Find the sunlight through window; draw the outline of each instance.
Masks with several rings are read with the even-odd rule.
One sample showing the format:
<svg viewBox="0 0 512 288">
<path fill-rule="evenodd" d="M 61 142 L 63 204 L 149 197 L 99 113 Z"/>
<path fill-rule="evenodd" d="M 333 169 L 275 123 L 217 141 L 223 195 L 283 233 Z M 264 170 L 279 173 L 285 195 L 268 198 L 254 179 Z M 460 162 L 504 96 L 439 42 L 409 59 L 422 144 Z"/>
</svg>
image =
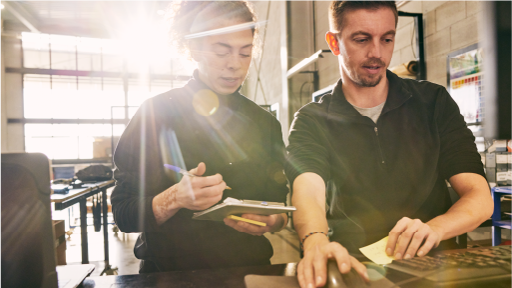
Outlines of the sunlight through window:
<svg viewBox="0 0 512 288">
<path fill-rule="evenodd" d="M 127 28 L 123 38 L 117 40 L 30 33 L 22 33 L 24 68 L 53 69 L 53 76 L 43 71 L 37 74 L 24 74 L 23 82 L 24 118 L 33 120 L 25 125 L 25 146 L 27 152 L 43 152 L 51 159 L 88 159 L 111 156 L 111 138 L 118 139 L 138 107 L 147 99 L 177 87 L 183 86 L 195 68 L 194 64 L 174 53 L 167 43 L 165 29 L 137 23 Z M 116 122 L 113 128 L 110 122 L 114 119 L 123 123 Z"/>
</svg>

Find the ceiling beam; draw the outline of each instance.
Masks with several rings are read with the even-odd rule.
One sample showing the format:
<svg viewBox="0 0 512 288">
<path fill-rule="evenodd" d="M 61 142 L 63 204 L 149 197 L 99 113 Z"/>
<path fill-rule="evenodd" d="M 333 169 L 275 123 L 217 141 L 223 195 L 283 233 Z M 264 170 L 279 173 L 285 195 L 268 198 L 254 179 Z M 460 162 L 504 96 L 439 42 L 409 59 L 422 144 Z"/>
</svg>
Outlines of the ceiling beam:
<svg viewBox="0 0 512 288">
<path fill-rule="evenodd" d="M 41 33 L 37 27 L 38 22 L 30 13 L 26 11 L 24 7 L 13 1 L 4 1 L 1 3 L 3 3 L 6 9 L 28 28 L 31 32 L 36 33 Z"/>
</svg>

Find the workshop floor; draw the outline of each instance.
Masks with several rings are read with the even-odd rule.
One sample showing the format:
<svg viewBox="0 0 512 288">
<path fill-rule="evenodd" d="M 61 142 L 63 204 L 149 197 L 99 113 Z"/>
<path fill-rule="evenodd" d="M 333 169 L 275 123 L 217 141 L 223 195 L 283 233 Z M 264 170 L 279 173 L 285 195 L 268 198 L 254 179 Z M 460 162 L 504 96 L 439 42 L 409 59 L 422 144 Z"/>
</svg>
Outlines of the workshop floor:
<svg viewBox="0 0 512 288">
<path fill-rule="evenodd" d="M 118 269 L 115 274 L 119 275 L 138 274 L 139 266 L 139 260 L 134 257 L 133 248 L 139 233 L 124 233 L 120 232 L 116 233 L 112 232 L 112 226 L 109 224 L 109 250 L 110 264 Z M 271 264 L 276 264 L 294 262 L 300 261 L 299 252 L 299 242 L 295 232 L 286 229 L 277 233 L 268 233 L 265 235 L 270 241 L 274 248 L 274 255 L 271 259 Z M 98 232 L 94 232 L 94 227 L 88 226 L 89 255 L 89 262 L 95 265 L 96 269 L 91 276 L 99 276 L 104 269 L 105 265 L 104 260 L 104 252 L 103 231 Z M 81 264 L 81 240 L 80 229 L 78 226 L 67 240 L 66 260 L 68 265 Z"/>
</svg>

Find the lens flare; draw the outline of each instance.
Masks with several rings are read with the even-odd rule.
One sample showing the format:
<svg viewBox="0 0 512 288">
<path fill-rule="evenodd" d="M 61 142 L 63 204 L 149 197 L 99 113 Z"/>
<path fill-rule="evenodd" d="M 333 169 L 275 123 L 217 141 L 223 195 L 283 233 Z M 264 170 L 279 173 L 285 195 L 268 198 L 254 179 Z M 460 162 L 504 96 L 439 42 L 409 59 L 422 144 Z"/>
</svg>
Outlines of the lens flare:
<svg viewBox="0 0 512 288">
<path fill-rule="evenodd" d="M 219 99 L 217 95 L 212 91 L 208 89 L 203 89 L 198 91 L 193 95 L 193 99 L 192 104 L 195 110 L 199 115 L 206 116 L 210 116 L 216 113 L 219 108 Z"/>
</svg>

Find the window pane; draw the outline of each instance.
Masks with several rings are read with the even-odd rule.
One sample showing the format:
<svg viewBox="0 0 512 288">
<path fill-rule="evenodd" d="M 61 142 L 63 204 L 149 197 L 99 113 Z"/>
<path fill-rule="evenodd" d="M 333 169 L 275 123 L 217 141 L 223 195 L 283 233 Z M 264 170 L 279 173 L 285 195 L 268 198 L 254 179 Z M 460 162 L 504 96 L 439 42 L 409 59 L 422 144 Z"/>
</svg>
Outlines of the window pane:
<svg viewBox="0 0 512 288">
<path fill-rule="evenodd" d="M 51 124 L 26 124 L 25 127 L 25 137 L 49 136 L 53 135 L 53 125 Z"/>
<path fill-rule="evenodd" d="M 75 76 L 52 76 L 52 89 L 50 89 L 50 76 L 46 75 L 36 75 L 26 74 L 24 78 L 24 100 L 25 118 L 45 118 L 68 119 L 111 119 L 111 106 L 124 106 L 124 93 L 121 79 L 103 78 L 103 90 L 101 90 L 101 78 L 95 77 L 78 77 L 78 91 Z M 117 118 L 124 118 L 124 111 L 122 115 L 117 115 Z"/>
<path fill-rule="evenodd" d="M 45 154 L 51 159 L 89 159 L 101 157 L 111 157 L 112 132 L 114 135 L 114 143 L 118 143 L 119 137 L 125 129 L 125 125 L 121 124 L 115 124 L 113 130 L 111 124 L 25 124 L 25 143 L 27 152 L 40 152 Z"/>
<path fill-rule="evenodd" d="M 22 32 L 22 36 L 23 58 L 23 62 L 24 67 L 31 68 L 39 68 L 48 69 L 50 66 L 50 62 L 49 43 L 50 39 L 48 34 L 43 34 Z"/>
<path fill-rule="evenodd" d="M 129 73 L 136 73 L 142 75 L 148 75 L 149 73 L 149 62 L 145 58 L 147 57 L 142 56 L 140 57 L 128 57 L 127 62 L 127 69 Z"/>
<path fill-rule="evenodd" d="M 45 105 L 47 107 L 41 107 L 41 109 L 48 109 L 49 114 L 51 118 L 66 119 L 77 119 L 79 114 L 78 115 L 79 105 L 79 96 L 77 88 L 77 82 L 76 77 L 70 76 L 52 76 L 52 86 L 51 95 L 49 98 L 49 103 Z"/>
<path fill-rule="evenodd" d="M 51 64 L 51 68 L 54 69 L 75 70 L 76 68 L 76 56 L 74 52 L 67 52 L 53 51 L 52 49 L 51 55 L 52 53 Z"/>
<path fill-rule="evenodd" d="M 99 54 L 94 54 L 80 53 L 79 51 L 78 58 L 78 70 L 87 71 L 101 71 L 101 55 Z"/>
<path fill-rule="evenodd" d="M 195 68 L 194 63 L 177 55 L 164 44 L 155 45 L 146 41 L 142 43 L 135 42 L 133 47 L 128 47 L 115 40 L 98 39 L 81 37 L 28 33 L 23 33 L 24 66 L 34 68 L 50 68 L 50 61 L 53 69 L 114 72 L 119 74 L 118 78 L 35 75 L 25 74 L 23 94 L 24 100 L 24 118 L 59 119 L 98 119 L 119 119 L 132 118 L 140 106 L 146 99 L 183 85 L 188 81 L 176 80 L 176 76 L 190 76 Z M 45 153 L 52 159 L 69 159 L 111 156 L 111 144 L 113 135 L 115 144 L 125 129 L 125 124 L 80 124 L 74 124 L 25 124 L 25 135 L 27 151 Z M 124 71 L 138 75 L 138 79 L 130 78 L 125 88 L 120 74 Z M 159 76 L 153 78 L 149 73 Z"/>
<path fill-rule="evenodd" d="M 104 97 L 104 93 L 101 89 L 101 78 L 93 77 L 79 77 L 79 88 L 77 100 L 77 107 L 81 107 L 76 112 L 78 118 L 83 119 L 110 119 L 110 115 L 111 97 Z"/>
<path fill-rule="evenodd" d="M 122 72 L 123 70 L 123 60 L 122 56 L 116 55 L 105 55 L 104 53 L 103 58 L 103 71 L 110 72 Z"/>
<path fill-rule="evenodd" d="M 151 92 L 153 95 L 157 95 L 168 91 L 171 89 L 172 89 L 172 81 L 170 80 L 152 80 L 151 85 Z"/>
<path fill-rule="evenodd" d="M 171 60 L 167 58 L 163 59 L 153 59 L 150 64 L 151 70 L 151 74 L 155 74 L 170 75 L 171 73 L 171 69 L 172 63 L 171 65 Z"/>
<path fill-rule="evenodd" d="M 51 65 L 52 69 L 61 69 L 74 70 L 77 68 L 76 63 L 76 55 L 77 41 L 77 37 L 70 36 L 54 35 L 50 35 L 51 49 Z"/>
<path fill-rule="evenodd" d="M 78 55 L 78 70 L 91 71 L 101 71 L 101 67 L 102 39 L 90 38 L 82 37 L 78 39 L 77 51 Z"/>
<path fill-rule="evenodd" d="M 32 68 L 49 69 L 50 67 L 49 63 L 50 63 L 49 51 L 47 50 L 43 51 L 35 50 L 24 50 L 23 55 L 23 57 L 24 67 L 28 68 Z"/>
<path fill-rule="evenodd" d="M 122 48 L 117 41 L 113 40 L 102 39 L 103 64 L 103 71 L 112 72 L 123 72 L 123 58 L 121 55 Z"/>
<path fill-rule="evenodd" d="M 196 63 L 190 60 L 183 58 L 174 58 L 172 59 L 173 63 L 172 70 L 172 75 L 188 76 L 192 76 L 193 72 L 197 67 Z"/>
<path fill-rule="evenodd" d="M 140 106 L 144 101 L 145 100 L 152 96 L 155 96 L 156 94 L 151 93 L 149 89 L 149 84 L 147 79 L 131 79 L 129 80 L 128 93 L 128 106 Z"/>
<path fill-rule="evenodd" d="M 24 77 L 23 89 L 24 109 L 24 118 L 51 118 L 52 116 L 50 113 L 51 102 L 50 75 L 37 75 L 25 74 Z"/>
</svg>

